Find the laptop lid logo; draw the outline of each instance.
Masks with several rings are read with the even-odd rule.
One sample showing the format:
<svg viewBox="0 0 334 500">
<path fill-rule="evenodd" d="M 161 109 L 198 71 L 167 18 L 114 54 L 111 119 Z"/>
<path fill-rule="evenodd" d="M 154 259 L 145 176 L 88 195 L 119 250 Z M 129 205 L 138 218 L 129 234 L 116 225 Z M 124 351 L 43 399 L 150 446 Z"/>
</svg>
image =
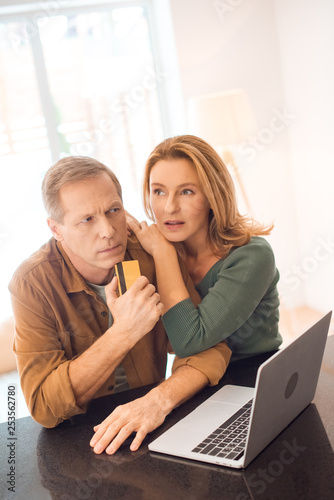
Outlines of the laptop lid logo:
<svg viewBox="0 0 334 500">
<path fill-rule="evenodd" d="M 291 397 L 296 388 L 298 381 L 298 374 L 296 371 L 290 378 L 287 384 L 285 391 L 285 398 L 288 399 Z"/>
</svg>

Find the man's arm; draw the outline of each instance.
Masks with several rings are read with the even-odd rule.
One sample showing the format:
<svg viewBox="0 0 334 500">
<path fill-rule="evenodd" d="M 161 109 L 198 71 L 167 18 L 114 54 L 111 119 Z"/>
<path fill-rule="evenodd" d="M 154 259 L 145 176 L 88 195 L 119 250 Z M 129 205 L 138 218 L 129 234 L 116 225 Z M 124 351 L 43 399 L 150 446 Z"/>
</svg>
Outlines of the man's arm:
<svg viewBox="0 0 334 500">
<path fill-rule="evenodd" d="M 159 301 L 159 296 L 155 291 L 155 287 L 149 283 L 146 277 L 140 277 L 123 296 L 117 298 L 117 277 L 106 287 L 107 303 L 113 317 L 113 325 L 107 332 L 86 351 L 70 363 L 69 370 L 69 376 L 78 407 L 82 406 L 92 399 L 96 392 L 110 376 L 133 346 L 147 333 L 153 328 L 162 313 L 162 305 Z"/>
<path fill-rule="evenodd" d="M 38 283 L 32 284 L 18 274 L 13 279 L 10 286 L 16 330 L 14 342 L 14 351 L 16 355 L 21 384 L 27 405 L 33 418 L 45 427 L 54 427 L 71 416 L 85 412 L 85 403 L 108 378 L 120 360 L 134 344 L 152 328 L 162 311 L 162 305 L 158 302 L 159 296 L 153 292 L 154 288 L 145 277 L 139 277 L 137 286 L 141 289 L 146 282 L 148 295 L 152 297 L 153 305 L 147 298 L 146 291 L 138 293 L 129 290 L 121 297 L 116 299 L 112 290 L 108 290 L 116 320 L 113 326 L 92 345 L 88 327 L 84 332 L 84 336 L 80 337 L 80 325 L 85 326 L 85 321 L 79 316 L 70 323 L 61 323 L 57 317 L 59 311 L 55 302 L 53 310 L 50 304 L 53 294 L 43 294 Z M 80 355 L 76 354 L 72 344 L 78 349 L 88 341 L 90 346 Z M 65 290 L 58 300 L 59 304 L 67 299 Z M 137 317 L 143 314 L 139 323 Z M 116 288 L 115 282 L 109 286 Z"/>
<path fill-rule="evenodd" d="M 214 347 L 198 354 L 187 358 L 175 358 L 172 375 L 146 395 L 125 405 L 118 406 L 102 423 L 93 428 L 95 432 L 90 443 L 96 453 L 101 453 L 104 449 L 109 454 L 113 454 L 132 432 L 137 432 L 130 448 L 133 452 L 138 449 L 146 435 L 161 425 L 166 417 L 173 409 L 192 397 L 207 385 L 216 385 L 225 372 L 231 356 L 231 351 L 224 341 Z"/>
<path fill-rule="evenodd" d="M 208 378 L 200 371 L 190 366 L 185 365 L 180 367 L 166 380 L 143 397 L 135 400 L 125 405 L 118 406 L 103 422 L 94 428 L 95 433 L 91 440 L 90 444 L 94 449 L 94 453 L 102 453 L 105 449 L 108 454 L 114 454 L 124 441 L 134 432 L 136 432 L 136 436 L 132 442 L 130 448 L 133 452 L 137 450 L 148 433 L 160 426 L 164 421 L 166 416 L 175 408 L 204 388 L 208 383 Z"/>
</svg>

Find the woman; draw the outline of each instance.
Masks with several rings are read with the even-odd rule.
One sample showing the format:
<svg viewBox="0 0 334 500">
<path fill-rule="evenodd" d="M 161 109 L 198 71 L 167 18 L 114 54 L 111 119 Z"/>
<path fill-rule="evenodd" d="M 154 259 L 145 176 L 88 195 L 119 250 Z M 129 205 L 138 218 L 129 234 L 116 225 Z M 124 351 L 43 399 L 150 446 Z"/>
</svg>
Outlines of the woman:
<svg viewBox="0 0 334 500">
<path fill-rule="evenodd" d="M 182 358 L 206 349 L 225 339 L 232 352 L 232 360 L 238 359 L 277 349 L 283 340 L 278 332 L 279 304 L 277 285 L 279 277 L 271 247 L 262 236 L 270 233 L 272 226 L 265 227 L 238 212 L 232 178 L 220 157 L 210 145 L 196 136 L 184 135 L 165 140 L 154 149 L 146 164 L 143 193 L 145 212 L 155 223 L 149 226 L 143 221 L 140 225 L 133 217 L 128 219 L 129 227 L 136 235 L 142 245 L 154 258 L 156 269 L 159 293 L 164 307 L 163 322 L 175 353 Z M 183 260 L 202 300 L 197 307 L 191 301 L 180 272 L 179 259 Z"/>
</svg>

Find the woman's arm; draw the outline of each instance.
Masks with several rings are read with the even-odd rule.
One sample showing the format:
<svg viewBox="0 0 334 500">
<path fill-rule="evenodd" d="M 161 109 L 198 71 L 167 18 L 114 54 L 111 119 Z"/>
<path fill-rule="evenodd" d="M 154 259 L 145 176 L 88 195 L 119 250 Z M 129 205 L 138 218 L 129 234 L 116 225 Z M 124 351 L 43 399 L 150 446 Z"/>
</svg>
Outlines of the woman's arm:
<svg viewBox="0 0 334 500">
<path fill-rule="evenodd" d="M 160 232 L 156 225 L 140 224 L 131 218 L 129 225 L 146 251 L 152 255 L 156 265 L 158 289 L 165 308 L 162 320 L 174 351 L 181 359 L 209 348 L 230 337 L 230 341 L 236 342 L 235 346 L 237 350 L 252 343 L 256 344 L 261 338 L 274 308 L 277 304 L 261 302 L 268 291 L 276 286 L 278 275 L 272 250 L 269 244 L 262 238 L 255 238 L 247 245 L 237 248 L 227 257 L 216 264 L 217 272 L 205 288 L 201 282 L 199 289 L 202 299 L 200 303 L 193 303 L 193 298 L 189 294 L 189 287 L 185 285 L 175 248 Z M 238 331 L 238 339 L 230 336 Z M 267 334 L 275 336 L 274 331 Z"/>
<path fill-rule="evenodd" d="M 202 300 L 197 306 L 191 299 L 183 278 L 175 248 L 160 232 L 155 224 L 149 226 L 144 222 L 140 224 L 133 218 L 128 218 L 128 224 L 146 251 L 153 256 L 156 268 L 158 291 L 165 308 L 162 320 L 174 352 L 182 358 L 195 354 L 212 347 L 238 331 L 239 337 L 229 339 L 237 342 L 236 349 L 257 342 L 263 334 L 274 305 L 270 303 L 259 305 L 270 288 L 274 288 L 279 278 L 271 246 L 262 238 L 256 237 L 247 245 L 237 248 L 217 266 L 217 273 L 208 287 L 200 290 Z M 274 332 L 267 333 L 274 336 Z"/>
<path fill-rule="evenodd" d="M 155 224 L 148 226 L 146 222 L 138 223 L 132 216 L 128 216 L 127 219 L 128 226 L 134 233 L 145 250 L 153 257 L 155 265 L 157 280 L 157 284 L 161 301 L 164 307 L 164 314 L 171 308 L 180 302 L 190 297 L 189 293 L 185 285 L 180 267 L 177 253 L 174 245 L 167 240 L 161 233 Z"/>
<path fill-rule="evenodd" d="M 196 308 L 190 299 L 182 300 L 163 315 L 162 320 L 172 346 L 176 354 L 181 357 L 185 357 L 211 347 L 226 338 L 232 350 L 256 353 L 258 349 L 267 350 L 264 346 L 268 342 L 269 348 L 275 349 L 278 341 L 276 327 L 278 300 L 275 293 L 278 276 L 270 246 L 262 240 L 234 250 L 230 256 L 216 264 L 210 275 L 205 278 L 206 283 L 201 282 L 199 291 L 202 296 L 202 301 Z M 259 343 L 263 344 L 260 348 Z"/>
</svg>

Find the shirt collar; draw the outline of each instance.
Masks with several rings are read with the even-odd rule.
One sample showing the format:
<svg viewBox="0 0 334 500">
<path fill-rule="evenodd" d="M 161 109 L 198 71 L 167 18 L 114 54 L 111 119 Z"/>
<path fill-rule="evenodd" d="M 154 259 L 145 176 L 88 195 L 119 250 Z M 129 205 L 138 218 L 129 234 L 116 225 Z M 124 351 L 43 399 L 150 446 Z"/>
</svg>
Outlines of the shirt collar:
<svg viewBox="0 0 334 500">
<path fill-rule="evenodd" d="M 88 285 L 82 276 L 77 270 L 72 263 L 70 259 L 62 246 L 61 242 L 57 241 L 56 242 L 57 251 L 58 250 L 62 257 L 62 282 L 65 289 L 67 293 L 74 293 L 84 291 L 92 295 L 93 293 L 92 289 Z"/>
<path fill-rule="evenodd" d="M 65 289 L 67 293 L 74 293 L 84 291 L 92 295 L 94 292 L 74 266 L 71 261 L 63 247 L 60 241 L 54 240 L 56 247 L 62 258 L 62 281 Z M 125 253 L 124 260 L 131 260 L 134 258 L 139 258 L 136 255 L 132 258 L 132 251 L 138 252 L 138 249 L 142 254 L 143 250 L 135 235 L 128 237 L 127 248 Z"/>
</svg>

